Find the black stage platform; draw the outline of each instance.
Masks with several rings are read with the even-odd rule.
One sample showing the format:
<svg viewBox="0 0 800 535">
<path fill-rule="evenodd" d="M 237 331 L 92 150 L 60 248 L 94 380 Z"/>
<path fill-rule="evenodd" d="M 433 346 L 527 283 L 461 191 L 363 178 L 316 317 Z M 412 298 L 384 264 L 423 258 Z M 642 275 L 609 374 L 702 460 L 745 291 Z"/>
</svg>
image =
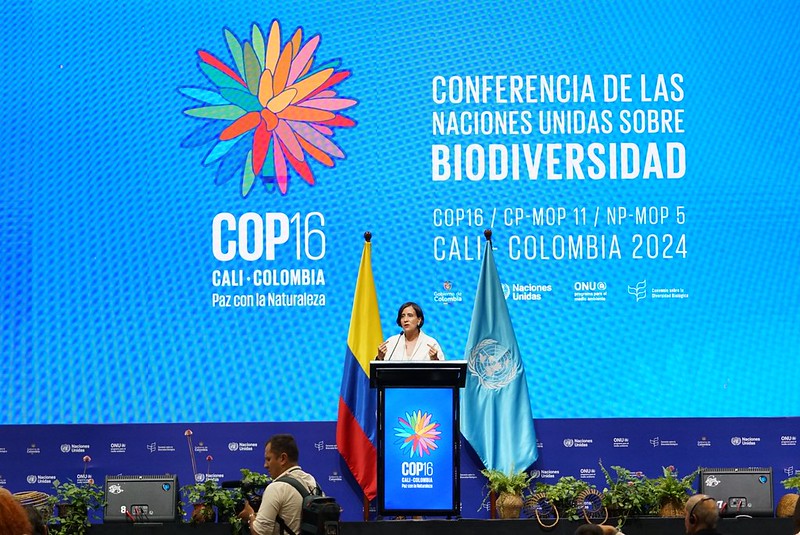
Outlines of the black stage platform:
<svg viewBox="0 0 800 535">
<path fill-rule="evenodd" d="M 535 534 L 572 535 L 579 524 L 562 521 L 556 527 L 546 530 L 540 527 L 535 520 L 482 520 L 465 519 L 452 521 L 442 520 L 418 520 L 359 522 L 345 522 L 341 524 L 341 535 L 404 535 L 411 533 L 422 535 L 528 535 Z M 118 534 L 163 535 L 177 534 L 186 535 L 231 535 L 230 525 L 225 524 L 207 524 L 196 526 L 181 524 L 167 524 L 159 526 L 123 524 L 98 524 L 89 529 L 90 535 L 114 535 Z M 794 535 L 792 519 L 755 518 L 751 519 L 723 519 L 718 527 L 724 535 Z M 635 518 L 628 521 L 623 530 L 626 535 L 681 535 L 685 532 L 682 518 Z"/>
</svg>

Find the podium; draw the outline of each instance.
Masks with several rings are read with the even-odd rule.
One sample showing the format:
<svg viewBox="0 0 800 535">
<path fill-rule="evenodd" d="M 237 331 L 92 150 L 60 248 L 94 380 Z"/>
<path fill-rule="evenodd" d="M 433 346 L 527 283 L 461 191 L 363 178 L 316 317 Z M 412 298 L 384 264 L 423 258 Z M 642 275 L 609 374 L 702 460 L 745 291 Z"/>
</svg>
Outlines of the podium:
<svg viewBox="0 0 800 535">
<path fill-rule="evenodd" d="M 370 365 L 370 386 L 377 389 L 377 428 L 378 488 L 377 511 L 380 516 L 405 515 L 460 516 L 460 439 L 459 388 L 464 386 L 467 372 L 466 361 L 372 361 Z"/>
</svg>

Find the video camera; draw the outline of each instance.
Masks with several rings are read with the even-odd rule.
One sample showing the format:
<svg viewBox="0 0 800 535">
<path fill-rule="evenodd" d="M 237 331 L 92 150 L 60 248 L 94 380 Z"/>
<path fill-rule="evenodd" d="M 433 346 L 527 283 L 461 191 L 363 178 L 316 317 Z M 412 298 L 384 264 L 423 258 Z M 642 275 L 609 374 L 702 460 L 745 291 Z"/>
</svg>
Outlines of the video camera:
<svg viewBox="0 0 800 535">
<path fill-rule="evenodd" d="M 251 506 L 257 513 L 261 503 L 263 493 L 267 485 L 260 485 L 240 480 L 222 481 L 220 487 L 238 489 L 241 491 L 242 497 L 235 505 L 235 513 L 238 514 L 244 509 L 245 499 Z"/>
</svg>

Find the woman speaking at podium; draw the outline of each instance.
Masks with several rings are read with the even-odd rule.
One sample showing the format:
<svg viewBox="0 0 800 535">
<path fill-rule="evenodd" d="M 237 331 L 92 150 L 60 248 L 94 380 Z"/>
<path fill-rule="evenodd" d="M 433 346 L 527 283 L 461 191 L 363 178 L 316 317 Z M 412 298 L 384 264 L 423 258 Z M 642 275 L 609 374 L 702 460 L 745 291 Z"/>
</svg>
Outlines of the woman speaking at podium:
<svg viewBox="0 0 800 535">
<path fill-rule="evenodd" d="M 378 348 L 377 360 L 410 361 L 445 360 L 444 354 L 438 342 L 433 338 L 423 333 L 421 329 L 424 324 L 424 315 L 420 306 L 412 301 L 402 304 L 397 315 L 396 324 L 402 328 L 402 332 L 387 339 Z"/>
</svg>

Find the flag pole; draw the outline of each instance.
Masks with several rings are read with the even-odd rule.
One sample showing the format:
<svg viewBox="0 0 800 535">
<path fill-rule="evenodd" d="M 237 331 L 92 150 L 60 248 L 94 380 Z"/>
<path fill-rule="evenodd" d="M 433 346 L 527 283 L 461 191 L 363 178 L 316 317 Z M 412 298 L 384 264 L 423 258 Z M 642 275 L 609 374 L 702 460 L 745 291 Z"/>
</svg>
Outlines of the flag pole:
<svg viewBox="0 0 800 535">
<path fill-rule="evenodd" d="M 369 521 L 369 507 L 370 501 L 365 492 L 363 495 L 363 521 L 365 522 Z M 364 239 L 366 243 L 371 243 L 372 234 L 369 230 L 364 233 Z"/>
</svg>

